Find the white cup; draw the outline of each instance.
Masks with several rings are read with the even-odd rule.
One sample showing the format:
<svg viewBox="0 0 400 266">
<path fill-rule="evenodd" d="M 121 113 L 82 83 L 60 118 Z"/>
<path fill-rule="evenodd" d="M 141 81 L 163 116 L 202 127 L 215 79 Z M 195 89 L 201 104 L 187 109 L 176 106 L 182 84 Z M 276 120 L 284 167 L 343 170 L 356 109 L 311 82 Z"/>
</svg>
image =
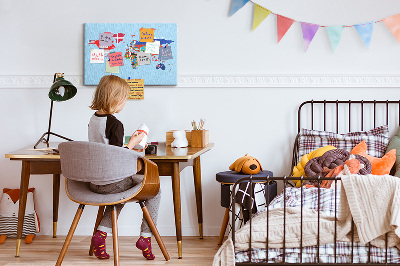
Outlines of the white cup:
<svg viewBox="0 0 400 266">
<path fill-rule="evenodd" d="M 133 148 L 136 149 L 141 150 L 139 149 L 144 149 L 146 145 L 148 139 L 148 135 L 149 129 L 143 122 L 137 130 L 138 132 L 142 132 L 145 133 L 143 138 L 140 143 L 134 146 Z"/>
</svg>

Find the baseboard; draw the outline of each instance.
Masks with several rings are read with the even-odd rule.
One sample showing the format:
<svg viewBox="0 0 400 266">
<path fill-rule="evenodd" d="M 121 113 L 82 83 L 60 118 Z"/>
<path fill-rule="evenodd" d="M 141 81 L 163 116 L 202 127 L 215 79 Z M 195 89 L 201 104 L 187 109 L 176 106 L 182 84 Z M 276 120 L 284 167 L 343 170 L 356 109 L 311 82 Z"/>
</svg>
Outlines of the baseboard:
<svg viewBox="0 0 400 266">
<path fill-rule="evenodd" d="M 137 236 L 140 232 L 140 228 L 133 228 L 129 226 L 118 226 L 118 232 L 120 236 Z M 218 226 L 208 226 L 203 228 L 203 236 L 219 236 L 220 230 L 221 228 Z M 93 231 L 93 226 L 78 225 L 74 234 L 77 235 L 91 235 Z M 176 232 L 175 227 L 157 227 L 158 230 L 161 236 L 175 236 Z M 198 236 L 199 234 L 198 227 L 182 227 L 182 236 Z M 52 226 L 41 226 L 41 232 L 37 235 L 53 235 L 53 230 Z M 69 231 L 69 227 L 65 227 L 59 226 L 57 229 L 57 235 L 67 235 L 68 231 Z"/>
</svg>

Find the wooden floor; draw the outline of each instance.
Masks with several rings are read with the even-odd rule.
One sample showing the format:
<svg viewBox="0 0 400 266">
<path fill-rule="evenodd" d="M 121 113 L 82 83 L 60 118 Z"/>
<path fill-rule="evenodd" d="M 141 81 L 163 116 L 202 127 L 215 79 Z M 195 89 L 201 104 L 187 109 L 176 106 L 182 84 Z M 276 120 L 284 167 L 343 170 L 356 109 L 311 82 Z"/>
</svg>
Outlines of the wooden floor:
<svg viewBox="0 0 400 266">
<path fill-rule="evenodd" d="M 162 237 L 171 258 L 167 263 L 164 258 L 154 238 L 152 238 L 152 248 L 156 258 L 154 261 L 148 261 L 142 256 L 141 251 L 135 247 L 135 243 L 138 237 L 131 237 L 123 236 L 119 237 L 120 245 L 120 265 L 158 265 L 162 264 L 171 265 L 212 265 L 213 258 L 219 247 L 217 244 L 218 237 L 205 237 L 202 240 L 197 237 L 183 237 L 182 245 L 183 253 L 183 258 L 178 260 L 176 237 Z M 36 236 L 31 244 L 26 244 L 22 241 L 20 252 L 20 257 L 15 257 L 16 238 L 7 238 L 4 244 L 0 244 L 0 266 L 21 265 L 54 265 L 64 242 L 66 236 L 59 236 L 55 239 L 50 236 Z M 90 241 L 90 237 L 86 236 L 74 236 L 65 257 L 62 265 L 113 265 L 112 244 L 112 237 L 108 237 L 106 243 L 107 251 L 110 255 L 110 260 L 100 260 L 95 257 L 89 257 L 88 252 Z"/>
</svg>

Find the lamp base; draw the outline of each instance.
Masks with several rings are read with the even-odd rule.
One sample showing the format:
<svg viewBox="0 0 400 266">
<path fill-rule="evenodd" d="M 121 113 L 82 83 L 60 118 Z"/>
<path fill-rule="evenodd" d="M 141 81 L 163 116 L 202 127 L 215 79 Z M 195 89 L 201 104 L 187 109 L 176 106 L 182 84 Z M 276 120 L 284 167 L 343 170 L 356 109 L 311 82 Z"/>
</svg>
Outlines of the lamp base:
<svg viewBox="0 0 400 266">
<path fill-rule="evenodd" d="M 46 143 L 47 147 L 49 147 L 49 139 L 50 135 L 54 135 L 58 137 L 69 141 L 73 141 L 73 140 L 68 138 L 52 132 L 45 132 L 40 138 L 34 146 L 33 148 L 36 149 L 39 143 L 44 142 L 42 143 Z"/>
</svg>

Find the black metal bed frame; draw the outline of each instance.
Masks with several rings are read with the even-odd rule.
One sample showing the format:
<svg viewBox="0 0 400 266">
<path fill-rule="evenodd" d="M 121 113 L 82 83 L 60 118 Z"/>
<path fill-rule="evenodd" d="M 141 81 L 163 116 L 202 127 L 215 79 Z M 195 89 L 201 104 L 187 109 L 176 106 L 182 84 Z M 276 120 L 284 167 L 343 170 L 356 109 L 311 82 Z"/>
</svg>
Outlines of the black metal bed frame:
<svg viewBox="0 0 400 266">
<path fill-rule="evenodd" d="M 389 106 L 397 105 L 398 116 L 397 117 L 400 126 L 400 101 L 375 101 L 366 101 L 362 100 L 358 101 L 338 101 L 329 101 L 325 100 L 321 101 L 310 100 L 302 103 L 298 109 L 298 133 L 300 132 L 302 124 L 301 117 L 301 111 L 304 106 L 310 105 L 311 110 L 310 115 L 311 129 L 314 129 L 315 116 L 314 111 L 315 106 L 322 105 L 323 129 L 326 132 L 327 120 L 327 105 L 334 106 L 336 127 L 336 133 L 339 133 L 339 126 L 340 124 L 339 117 L 340 108 L 344 106 L 347 107 L 346 113 L 348 125 L 348 132 L 351 132 L 352 126 L 352 115 L 351 111 L 355 104 L 360 108 L 360 112 L 361 130 L 364 130 L 364 111 L 365 106 L 373 107 L 373 127 L 376 128 L 378 106 L 385 106 L 384 110 L 386 119 L 383 123 L 389 124 Z M 283 198 L 286 199 L 286 188 L 288 185 L 293 186 L 288 181 L 301 179 L 301 202 L 303 202 L 303 181 L 310 180 L 318 181 L 318 219 L 317 242 L 317 252 L 316 259 L 319 260 L 320 232 L 320 185 L 322 180 L 334 180 L 335 188 L 335 224 L 334 247 L 334 263 L 324 263 L 317 261 L 314 263 L 299 263 L 303 265 L 313 265 L 317 264 L 330 265 L 349 265 L 353 264 L 354 235 L 354 221 L 352 222 L 351 233 L 351 263 L 336 263 L 337 239 L 337 182 L 341 177 L 320 177 L 315 178 L 309 177 L 294 177 L 290 176 L 259 178 L 250 176 L 239 180 L 233 185 L 233 191 L 235 191 L 237 185 L 243 182 L 250 182 L 250 195 L 253 195 L 252 182 L 264 183 L 268 184 L 271 181 L 283 181 L 284 186 L 283 193 Z M 249 261 L 245 262 L 236 263 L 236 265 L 274 265 L 292 264 L 285 262 L 286 254 L 286 249 L 285 244 L 286 236 L 285 229 L 283 235 L 283 254 L 282 263 L 268 263 L 268 250 L 266 254 L 265 262 L 259 263 L 252 262 L 252 220 L 250 218 L 249 223 L 250 232 L 249 251 L 248 253 Z M 300 241 L 300 261 L 302 261 L 303 251 L 302 241 L 303 229 L 303 205 L 301 205 L 301 223 L 300 228 L 301 232 Z M 297 136 L 293 148 L 292 167 L 297 164 L 298 158 L 296 158 L 298 137 Z M 387 262 L 388 256 L 388 235 L 386 232 L 385 243 L 385 264 L 396 264 Z M 371 244 L 368 242 L 368 259 L 366 264 L 371 265 L 382 265 L 380 264 L 371 263 L 370 257 L 371 255 Z M 232 223 L 232 238 L 233 244 L 235 247 L 235 223 Z M 286 202 L 284 205 L 284 228 L 286 228 Z M 267 231 L 269 227 L 269 209 L 267 205 Z M 235 218 L 235 204 L 232 204 L 233 209 L 232 214 L 232 222 Z M 266 250 L 269 249 L 269 240 L 267 233 L 266 246 Z M 269 198 L 269 186 L 267 186 L 267 198 Z M 233 192 L 231 202 L 235 202 L 234 194 Z M 250 210 L 250 217 L 252 216 L 252 210 Z"/>
</svg>

